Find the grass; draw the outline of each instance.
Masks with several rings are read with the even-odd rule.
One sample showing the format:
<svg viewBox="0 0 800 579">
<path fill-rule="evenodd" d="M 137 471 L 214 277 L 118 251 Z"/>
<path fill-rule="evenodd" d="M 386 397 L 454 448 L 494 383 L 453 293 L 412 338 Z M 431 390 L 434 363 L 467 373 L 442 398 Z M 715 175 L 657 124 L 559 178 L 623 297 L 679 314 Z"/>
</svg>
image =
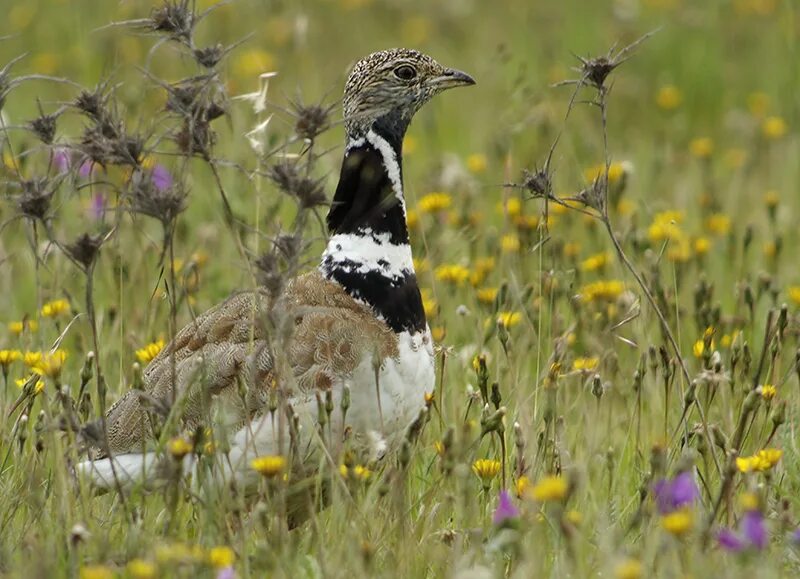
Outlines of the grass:
<svg viewBox="0 0 800 579">
<path fill-rule="evenodd" d="M 11 576 L 224 576 L 232 567 L 237 576 L 584 577 L 790 576 L 798 571 L 798 373 L 800 275 L 797 270 L 800 102 L 796 99 L 799 13 L 792 2 L 774 0 L 613 2 L 396 4 L 354 0 L 284 3 L 235 2 L 212 11 L 193 31 L 198 46 L 231 45 L 248 36 L 217 67 L 220 84 L 203 81 L 201 103 L 258 90 L 258 74 L 273 69 L 267 111 L 255 115 L 246 101 L 222 99 L 229 114 L 210 123 L 217 141 L 190 158 L 166 136 L 182 128 L 186 115 L 164 112 L 165 86 L 203 71 L 177 43 L 108 23 L 151 16 L 149 7 L 128 3 L 12 2 L 0 32 L 0 65 L 28 52 L 11 70 L 11 78 L 42 74 L 68 79 L 90 90 L 107 78 L 125 134 L 144 136 L 145 164 L 116 162 L 88 177 L 49 166 L 57 145 L 75 144 L 93 120 L 69 107 L 58 117 L 54 145 L 44 145 L 24 124 L 74 101 L 80 90 L 72 84 L 34 79 L 2 91 L 0 243 L 0 351 L 47 352 L 58 338 L 66 359 L 25 360 L 0 352 L 5 383 L 0 405 L 0 574 Z M 75 432 L 64 432 L 58 419 L 75 415 L 85 424 L 136 383 L 137 350 L 161 340 L 236 289 L 249 288 L 272 271 L 251 265 L 280 233 L 301 229 L 308 244 L 300 256 L 279 263 L 284 270 L 313 266 L 325 236 L 311 211 L 302 211 L 266 174 L 277 158 L 257 157 L 243 135 L 272 113 L 263 148 L 302 151 L 294 139 L 299 103 L 336 103 L 349 63 L 374 49 L 411 45 L 475 76 L 478 86 L 439 97 L 419 114 L 406 140 L 404 171 L 417 267 L 438 349 L 439 383 L 422 436 L 385 464 L 332 469 L 331 505 L 291 531 L 282 515 L 287 483 L 266 478 L 255 500 L 219 487 L 198 490 L 178 477 L 159 492 L 96 496 L 69 475 L 79 447 Z M 607 131 L 592 100 L 599 91 L 585 87 L 566 120 L 572 89 L 550 85 L 576 76 L 574 54 L 596 56 L 660 27 L 607 81 Z M 144 206 L 152 195 L 117 210 L 117 194 L 130 180 L 164 168 L 189 195 Z M 314 138 L 314 154 L 301 162 L 332 191 L 340 162 L 342 130 L 335 125 Z M 610 199 L 606 205 L 546 202 L 522 173 L 541 168 L 559 134 L 549 170 L 555 198 Z M 56 190 L 43 221 L 35 204 L 19 205 L 24 183 L 45 175 Z M 44 373 L 42 391 L 8 415 L 34 365 Z M 658 480 L 685 491 L 687 472 L 697 499 L 653 498 Z M 213 462 L 225 454 L 220 432 L 210 448 L 194 440 L 190 448 Z M 511 492 L 506 521 L 493 523 L 503 486 Z M 219 191 L 248 226 L 230 225 Z M 718 540 L 724 528 L 735 529 L 744 545 Z M 666 322 L 665 330 L 645 293 L 649 292 Z M 615 240 L 633 268 L 623 265 Z"/>
</svg>

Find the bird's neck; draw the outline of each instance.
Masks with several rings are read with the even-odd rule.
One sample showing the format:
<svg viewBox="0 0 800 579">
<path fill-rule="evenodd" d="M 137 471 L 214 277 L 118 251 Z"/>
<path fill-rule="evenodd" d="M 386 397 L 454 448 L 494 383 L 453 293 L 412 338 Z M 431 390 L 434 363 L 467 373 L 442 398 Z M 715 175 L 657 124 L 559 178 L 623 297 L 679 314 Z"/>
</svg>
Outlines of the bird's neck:
<svg viewBox="0 0 800 579">
<path fill-rule="evenodd" d="M 320 270 L 327 278 L 336 281 L 354 298 L 365 303 L 396 332 L 415 332 L 424 330 L 426 326 L 425 316 L 414 270 L 407 226 L 402 179 L 402 135 L 383 134 L 379 127 L 373 127 L 362 133 L 349 133 L 339 181 L 327 219 L 331 237 L 321 259 Z"/>
</svg>

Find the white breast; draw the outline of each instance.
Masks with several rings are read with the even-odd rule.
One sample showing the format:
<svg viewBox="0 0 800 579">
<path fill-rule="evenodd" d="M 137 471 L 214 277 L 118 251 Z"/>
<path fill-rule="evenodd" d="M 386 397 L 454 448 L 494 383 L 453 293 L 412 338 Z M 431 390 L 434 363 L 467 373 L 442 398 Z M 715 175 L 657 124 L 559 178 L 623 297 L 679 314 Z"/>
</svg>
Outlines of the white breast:
<svg viewBox="0 0 800 579">
<path fill-rule="evenodd" d="M 332 385 L 335 409 L 331 416 L 330 439 L 325 441 L 329 452 L 333 457 L 340 451 L 345 426 L 349 426 L 358 439 L 364 441 L 380 441 L 383 450 L 396 448 L 406 429 L 419 414 L 425 403 L 425 394 L 433 392 L 435 381 L 433 343 L 427 327 L 424 332 L 398 334 L 398 357 L 384 359 L 379 366 L 376 386 L 376 366 L 372 358 L 365 358 L 350 375 Z M 260 417 L 235 434 L 231 443 L 230 461 L 236 478 L 243 482 L 255 476 L 249 468 L 250 461 L 257 456 L 287 453 L 289 437 L 285 430 L 281 437 L 279 430 L 287 422 L 278 418 L 270 415 Z M 291 403 L 296 414 L 300 417 L 301 431 L 300 447 L 307 450 L 309 456 L 318 461 L 318 453 L 312 451 L 320 446 L 317 424 L 318 408 L 314 393 L 293 397 Z M 340 406 L 345 383 L 350 389 L 351 402 L 344 425 L 342 421 Z"/>
</svg>

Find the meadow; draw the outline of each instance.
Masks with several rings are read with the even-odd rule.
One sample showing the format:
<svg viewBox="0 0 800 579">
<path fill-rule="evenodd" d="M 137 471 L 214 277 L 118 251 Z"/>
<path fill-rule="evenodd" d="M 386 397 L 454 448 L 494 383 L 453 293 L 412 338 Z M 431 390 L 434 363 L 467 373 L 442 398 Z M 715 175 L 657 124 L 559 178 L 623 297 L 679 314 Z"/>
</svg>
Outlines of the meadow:
<svg viewBox="0 0 800 579">
<path fill-rule="evenodd" d="M 0 20 L 0 352 L 0 577 L 150 578 L 155 577 L 605 577 L 791 577 L 800 574 L 800 314 L 799 230 L 800 208 L 800 7 L 792 0 L 441 1 L 360 0 L 141 2 L 6 0 Z M 274 169 L 288 157 L 318 182 L 326 200 L 334 192 L 342 151 L 340 94 L 349 68 L 360 56 L 395 45 L 416 48 L 474 76 L 478 85 L 438 97 L 417 115 L 404 143 L 404 178 L 417 274 L 437 349 L 437 385 L 418 428 L 388 460 L 367 464 L 344 457 L 320 470 L 330 486 L 330 505 L 295 523 L 285 516 L 293 476 L 275 456 L 253 465 L 264 476 L 257 497 L 188 481 L 179 474 L 154 491 L 96 493 L 72 471 L 105 408 L 140 382 L 142 369 L 179 328 L 235 290 L 279 283 L 285 276 L 314 267 L 324 244 L 324 198 L 298 195 Z M 177 463 L 190 453 L 211 467 L 226 456 L 225 434 L 213 428 L 183 433 L 175 416 L 164 423 L 159 449 Z"/>
</svg>

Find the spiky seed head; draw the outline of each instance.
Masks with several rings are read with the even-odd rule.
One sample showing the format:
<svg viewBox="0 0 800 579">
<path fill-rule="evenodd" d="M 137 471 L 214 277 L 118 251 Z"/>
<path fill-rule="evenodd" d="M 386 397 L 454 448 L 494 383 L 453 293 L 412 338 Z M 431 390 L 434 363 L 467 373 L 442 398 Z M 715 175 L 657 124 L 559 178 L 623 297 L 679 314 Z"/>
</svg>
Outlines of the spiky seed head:
<svg viewBox="0 0 800 579">
<path fill-rule="evenodd" d="M 354 67 L 346 83 L 343 102 L 346 129 L 350 135 L 363 135 L 377 120 L 402 134 L 415 113 L 436 94 L 450 88 L 475 84 L 474 78 L 463 72 L 443 66 L 429 56 L 412 49 L 395 48 L 374 53 L 358 61 Z"/>
</svg>

